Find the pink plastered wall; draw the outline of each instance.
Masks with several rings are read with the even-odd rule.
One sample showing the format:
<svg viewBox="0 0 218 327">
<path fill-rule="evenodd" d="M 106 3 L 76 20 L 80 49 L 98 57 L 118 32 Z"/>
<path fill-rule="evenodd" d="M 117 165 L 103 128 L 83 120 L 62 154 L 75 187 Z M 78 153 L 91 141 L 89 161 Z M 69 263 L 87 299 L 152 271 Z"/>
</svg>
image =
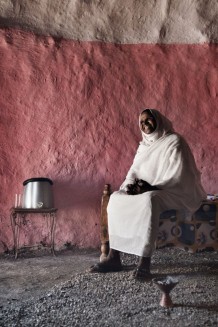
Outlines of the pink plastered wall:
<svg viewBox="0 0 218 327">
<path fill-rule="evenodd" d="M 140 133 L 138 127 L 138 114 L 145 107 L 156 108 L 172 120 L 175 130 L 185 137 L 194 153 L 198 167 L 202 174 L 202 182 L 207 192 L 218 192 L 217 187 L 218 174 L 216 162 L 217 158 L 217 98 L 218 88 L 217 65 L 217 46 L 208 44 L 198 45 L 121 45 L 92 42 L 78 42 L 39 36 L 29 33 L 11 29 L 0 30 L 0 99 L 1 123 L 0 134 L 1 144 L 0 161 L 1 194 L 0 213 L 0 252 L 13 248 L 12 230 L 10 225 L 9 210 L 13 206 L 15 193 L 22 193 L 22 181 L 32 177 L 50 177 L 54 183 L 55 203 L 59 210 L 55 238 L 56 247 L 61 248 L 67 243 L 82 247 L 95 247 L 99 245 L 99 226 L 101 195 L 104 183 L 110 183 L 113 189 L 117 189 L 124 179 L 140 140 Z M 21 245 L 34 243 L 39 240 L 46 239 L 47 227 L 40 218 L 33 221 L 21 235 Z"/>
</svg>

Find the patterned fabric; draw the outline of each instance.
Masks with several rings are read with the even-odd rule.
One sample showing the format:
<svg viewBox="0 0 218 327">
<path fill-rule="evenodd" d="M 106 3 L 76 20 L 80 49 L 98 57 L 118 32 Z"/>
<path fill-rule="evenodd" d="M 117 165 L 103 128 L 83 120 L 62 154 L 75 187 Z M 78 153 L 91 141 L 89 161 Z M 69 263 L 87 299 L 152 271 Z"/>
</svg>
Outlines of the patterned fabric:
<svg viewBox="0 0 218 327">
<path fill-rule="evenodd" d="M 157 247 L 160 248 L 166 246 L 175 246 L 181 248 L 190 252 L 195 252 L 208 249 L 209 250 L 218 250 L 218 202 L 204 201 L 201 206 L 191 217 L 184 211 L 177 211 L 173 210 L 165 211 L 160 215 L 159 229 L 157 241 Z"/>
</svg>

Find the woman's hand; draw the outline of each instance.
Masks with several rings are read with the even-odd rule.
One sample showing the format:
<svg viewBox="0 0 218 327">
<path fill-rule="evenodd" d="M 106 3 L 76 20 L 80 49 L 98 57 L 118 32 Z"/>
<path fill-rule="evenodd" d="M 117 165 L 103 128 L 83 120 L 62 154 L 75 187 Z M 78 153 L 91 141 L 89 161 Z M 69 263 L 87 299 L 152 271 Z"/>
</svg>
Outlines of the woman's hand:
<svg viewBox="0 0 218 327">
<path fill-rule="evenodd" d="M 128 195 L 134 195 L 143 193 L 149 191 L 157 190 L 159 189 L 155 186 L 150 185 L 150 184 L 145 181 L 141 180 L 136 180 L 134 184 L 127 184 L 125 190 Z"/>
<path fill-rule="evenodd" d="M 140 189 L 137 184 L 127 184 L 126 187 L 126 192 L 128 195 L 132 195 L 139 194 L 140 190 Z"/>
</svg>

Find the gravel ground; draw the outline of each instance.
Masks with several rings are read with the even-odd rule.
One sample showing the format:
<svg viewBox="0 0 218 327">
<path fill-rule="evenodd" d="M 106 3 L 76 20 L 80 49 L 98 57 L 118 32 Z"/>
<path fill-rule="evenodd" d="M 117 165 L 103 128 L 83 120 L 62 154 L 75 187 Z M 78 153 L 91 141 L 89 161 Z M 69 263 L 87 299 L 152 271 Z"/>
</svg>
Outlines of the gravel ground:
<svg viewBox="0 0 218 327">
<path fill-rule="evenodd" d="M 38 297 L 29 299 L 9 300 L 0 306 L 0 326 L 41 326 L 74 326 L 91 326 L 95 327 L 118 326 L 168 327 L 201 326 L 218 326 L 218 279 L 217 275 L 218 269 L 218 263 L 217 252 L 205 252 L 192 254 L 174 248 L 167 248 L 156 251 L 152 259 L 152 272 L 155 277 L 172 276 L 178 278 L 179 282 L 170 294 L 174 304 L 173 308 L 163 308 L 159 305 L 161 292 L 152 281 L 148 283 L 135 281 L 132 277 L 133 270 L 136 263 L 136 256 L 122 255 L 124 270 L 118 273 L 96 274 L 91 274 L 86 271 L 75 274 L 68 280 L 55 285 Z"/>
</svg>

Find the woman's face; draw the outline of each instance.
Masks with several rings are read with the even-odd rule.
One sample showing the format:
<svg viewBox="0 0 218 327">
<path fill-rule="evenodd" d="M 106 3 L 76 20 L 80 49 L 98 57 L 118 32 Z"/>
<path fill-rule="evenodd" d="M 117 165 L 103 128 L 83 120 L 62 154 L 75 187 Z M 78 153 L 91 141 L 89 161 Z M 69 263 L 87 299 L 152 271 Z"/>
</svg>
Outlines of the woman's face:
<svg viewBox="0 0 218 327">
<path fill-rule="evenodd" d="M 148 113 L 145 112 L 140 115 L 140 127 L 142 131 L 146 134 L 150 134 L 155 131 L 156 127 L 157 126 L 156 121 L 154 117 Z"/>
</svg>

